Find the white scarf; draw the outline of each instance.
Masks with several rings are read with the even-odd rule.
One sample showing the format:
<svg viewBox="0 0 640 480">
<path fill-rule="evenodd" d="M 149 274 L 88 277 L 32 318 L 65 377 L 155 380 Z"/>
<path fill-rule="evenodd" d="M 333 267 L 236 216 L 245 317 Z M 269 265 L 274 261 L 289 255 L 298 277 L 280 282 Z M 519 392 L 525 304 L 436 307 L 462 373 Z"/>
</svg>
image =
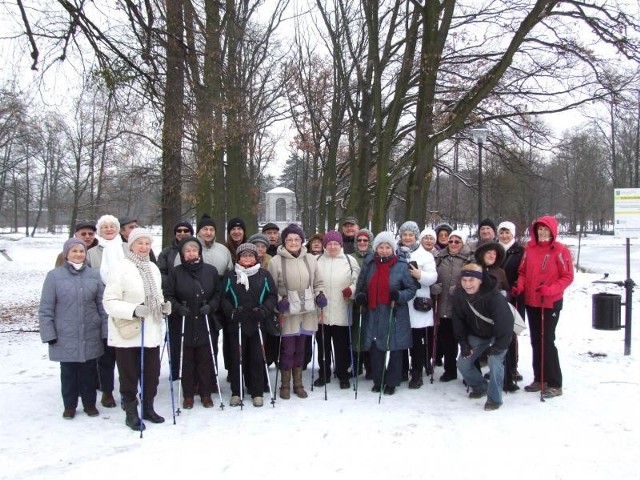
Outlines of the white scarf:
<svg viewBox="0 0 640 480">
<path fill-rule="evenodd" d="M 244 285 L 246 290 L 249 290 L 249 277 L 253 275 L 258 272 L 261 267 L 259 263 L 251 267 L 244 268 L 240 264 L 236 263 L 235 266 L 235 270 L 237 277 L 237 283 Z"/>
<path fill-rule="evenodd" d="M 505 251 L 505 252 L 509 250 L 510 247 L 514 245 L 515 241 L 515 239 L 512 239 L 511 241 L 505 244 L 506 243 L 501 243 Z"/>
<path fill-rule="evenodd" d="M 124 251 L 122 247 L 122 239 L 119 234 L 109 241 L 99 236 L 99 244 L 103 246 L 102 257 L 100 267 L 100 273 L 103 283 L 107 284 L 108 275 L 114 265 L 118 264 L 124 257 Z"/>
</svg>

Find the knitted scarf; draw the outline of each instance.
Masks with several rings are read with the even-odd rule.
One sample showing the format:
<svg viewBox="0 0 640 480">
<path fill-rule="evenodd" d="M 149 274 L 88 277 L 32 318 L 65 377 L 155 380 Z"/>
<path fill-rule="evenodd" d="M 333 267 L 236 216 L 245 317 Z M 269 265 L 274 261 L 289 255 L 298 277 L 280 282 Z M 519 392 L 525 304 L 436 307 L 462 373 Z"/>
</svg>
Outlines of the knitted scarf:
<svg viewBox="0 0 640 480">
<path fill-rule="evenodd" d="M 372 276 L 368 286 L 368 308 L 372 310 L 381 304 L 388 305 L 390 304 L 390 268 L 397 262 L 397 258 L 395 255 L 383 258 L 376 255 L 374 258 L 376 268 Z"/>
<path fill-rule="evenodd" d="M 248 277 L 252 276 L 260 270 L 261 266 L 259 263 L 257 263 L 251 267 L 244 268 L 236 262 L 235 266 L 235 270 L 237 277 L 237 283 L 244 285 L 246 290 L 249 291 L 249 281 Z"/>
<path fill-rule="evenodd" d="M 162 315 L 162 304 L 163 300 L 158 293 L 158 289 L 151 270 L 149 256 L 140 256 L 130 251 L 125 254 L 126 258 L 132 262 L 137 268 L 143 282 L 145 297 L 144 305 L 146 305 L 151 310 L 152 316 L 158 317 Z"/>
</svg>

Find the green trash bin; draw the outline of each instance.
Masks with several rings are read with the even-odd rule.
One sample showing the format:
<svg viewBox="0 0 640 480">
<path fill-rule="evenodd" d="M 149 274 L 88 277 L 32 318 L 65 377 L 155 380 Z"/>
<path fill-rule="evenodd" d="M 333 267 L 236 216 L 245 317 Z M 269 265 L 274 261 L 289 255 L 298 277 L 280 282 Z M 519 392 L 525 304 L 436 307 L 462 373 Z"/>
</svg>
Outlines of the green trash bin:
<svg viewBox="0 0 640 480">
<path fill-rule="evenodd" d="M 610 330 L 612 331 L 621 329 L 621 295 L 605 293 L 592 294 L 592 328 L 600 330 Z"/>
</svg>

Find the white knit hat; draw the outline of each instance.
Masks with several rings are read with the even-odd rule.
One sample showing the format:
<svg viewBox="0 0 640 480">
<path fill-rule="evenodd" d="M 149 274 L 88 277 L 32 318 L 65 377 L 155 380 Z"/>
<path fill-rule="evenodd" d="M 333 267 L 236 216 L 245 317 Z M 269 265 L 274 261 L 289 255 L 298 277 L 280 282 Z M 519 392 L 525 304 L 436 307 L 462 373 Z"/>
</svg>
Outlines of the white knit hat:
<svg viewBox="0 0 640 480">
<path fill-rule="evenodd" d="M 498 233 L 499 233 L 501 229 L 506 229 L 510 231 L 513 236 L 515 236 L 516 232 L 516 228 L 514 224 L 514 223 L 507 221 L 502 221 L 498 226 L 497 234 Z"/>
<path fill-rule="evenodd" d="M 429 236 L 434 237 L 432 238 L 437 239 L 437 235 L 434 229 L 430 228 L 426 228 L 420 233 L 419 238 L 419 239 L 421 242 L 423 238 L 428 235 Z"/>
<path fill-rule="evenodd" d="M 130 250 L 133 244 L 137 239 L 147 237 L 152 244 L 153 240 L 151 233 L 146 229 L 138 227 L 132 230 L 129 235 L 127 242 Z"/>
<path fill-rule="evenodd" d="M 455 236 L 461 239 L 462 243 L 465 244 L 467 239 L 467 235 L 460 230 L 454 230 L 450 233 L 449 237 Z"/>
<path fill-rule="evenodd" d="M 395 237 L 392 232 L 387 231 L 383 231 L 376 235 L 373 242 L 373 252 L 377 252 L 376 251 L 379 245 L 383 243 L 387 243 L 395 250 Z"/>
</svg>

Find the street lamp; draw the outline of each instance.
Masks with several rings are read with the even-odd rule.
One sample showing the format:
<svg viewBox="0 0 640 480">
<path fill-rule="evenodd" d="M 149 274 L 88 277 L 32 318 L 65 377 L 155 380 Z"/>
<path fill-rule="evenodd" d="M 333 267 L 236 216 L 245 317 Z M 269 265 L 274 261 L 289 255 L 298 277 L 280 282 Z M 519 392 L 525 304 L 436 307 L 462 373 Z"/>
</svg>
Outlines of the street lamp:
<svg viewBox="0 0 640 480">
<path fill-rule="evenodd" d="M 482 179 L 483 175 L 482 168 L 482 156 L 483 144 L 486 140 L 488 133 L 488 129 L 482 126 L 480 126 L 471 130 L 472 135 L 474 140 L 478 145 L 478 155 L 479 159 L 478 168 L 478 226 L 483 219 L 482 208 Z"/>
</svg>

